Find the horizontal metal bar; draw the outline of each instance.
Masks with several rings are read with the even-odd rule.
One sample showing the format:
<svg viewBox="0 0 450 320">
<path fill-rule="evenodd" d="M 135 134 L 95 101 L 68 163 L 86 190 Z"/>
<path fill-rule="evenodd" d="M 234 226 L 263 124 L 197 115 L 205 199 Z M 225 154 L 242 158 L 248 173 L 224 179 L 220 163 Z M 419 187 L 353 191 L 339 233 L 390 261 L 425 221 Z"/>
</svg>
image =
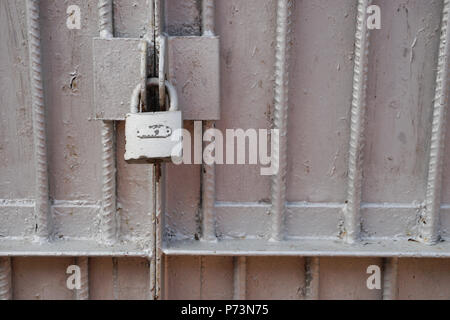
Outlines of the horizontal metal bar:
<svg viewBox="0 0 450 320">
<path fill-rule="evenodd" d="M 5 256 L 52 256 L 56 257 L 71 256 L 97 256 L 120 257 L 150 257 L 151 254 L 149 250 L 144 249 L 140 243 L 136 242 L 116 243 L 114 247 L 109 246 L 97 243 L 98 242 L 87 240 L 70 240 L 33 242 L 25 241 L 21 239 L 0 239 L 0 257 Z"/>
<path fill-rule="evenodd" d="M 421 209 L 421 204 L 417 203 L 366 203 L 361 206 L 361 214 L 363 225 L 363 231 L 360 239 L 408 239 L 413 237 L 418 213 Z M 298 238 L 332 239 L 339 240 L 339 230 L 337 226 L 341 221 L 341 210 L 344 204 L 334 203 L 315 203 L 297 202 L 286 204 L 286 235 L 287 239 Z M 270 225 L 270 204 L 252 203 L 216 203 L 217 233 L 219 238 L 240 238 L 251 239 L 262 238 L 266 239 L 271 236 L 267 230 Z M 449 238 L 450 234 L 446 230 L 450 228 L 450 216 L 445 213 L 450 211 L 448 205 L 443 205 L 441 209 L 444 217 L 442 221 L 443 229 L 442 238 Z M 186 233 L 186 238 L 191 239 L 192 235 Z"/>
<path fill-rule="evenodd" d="M 51 203 L 52 206 L 63 207 L 75 207 L 79 206 L 80 207 L 101 207 L 101 201 L 76 200 L 53 200 Z M 15 206 L 20 207 L 34 207 L 36 201 L 32 199 L 0 199 L 0 207 L 11 207 Z"/>
<path fill-rule="evenodd" d="M 328 240 L 316 240 L 304 239 L 288 240 L 277 242 L 262 240 L 235 240 L 223 240 L 213 243 L 192 240 L 167 242 L 163 248 L 163 253 L 167 255 L 198 255 L 221 256 L 296 256 L 317 257 L 321 256 L 328 257 L 397 257 L 402 258 L 406 257 L 425 258 L 450 258 L 450 242 L 443 242 L 433 246 L 429 246 L 413 241 L 379 241 L 375 242 L 363 241 L 357 244 L 348 244 L 342 241 Z"/>
<path fill-rule="evenodd" d="M 345 203 L 333 202 L 287 202 L 285 207 L 296 208 L 330 208 L 341 209 L 345 207 Z M 423 206 L 419 202 L 415 203 L 399 203 L 382 202 L 378 203 L 361 203 L 361 208 L 370 208 L 409 209 L 419 209 Z M 215 208 L 236 208 L 240 207 L 253 208 L 269 208 L 272 206 L 268 203 L 254 202 L 229 202 L 219 201 L 215 203 Z M 441 209 L 450 208 L 450 204 L 442 204 Z"/>
<path fill-rule="evenodd" d="M 96 208 L 101 208 L 101 201 L 75 200 L 53 200 L 51 204 L 54 207 L 73 207 Z M 345 205 L 344 203 L 334 202 L 287 202 L 285 206 L 293 208 L 297 207 L 300 208 L 331 208 L 342 209 Z M 415 203 L 404 203 L 382 202 L 376 203 L 362 203 L 361 208 L 388 208 L 392 209 L 396 208 L 401 209 L 406 209 L 411 208 L 420 209 L 422 205 L 419 202 Z M 238 207 L 250 207 L 254 208 L 259 207 L 264 207 L 269 208 L 272 206 L 268 203 L 254 202 L 235 202 L 215 201 L 215 208 Z M 0 199 L 0 207 L 34 207 L 35 203 L 33 199 Z M 440 209 L 450 209 L 450 204 L 443 203 Z"/>
</svg>

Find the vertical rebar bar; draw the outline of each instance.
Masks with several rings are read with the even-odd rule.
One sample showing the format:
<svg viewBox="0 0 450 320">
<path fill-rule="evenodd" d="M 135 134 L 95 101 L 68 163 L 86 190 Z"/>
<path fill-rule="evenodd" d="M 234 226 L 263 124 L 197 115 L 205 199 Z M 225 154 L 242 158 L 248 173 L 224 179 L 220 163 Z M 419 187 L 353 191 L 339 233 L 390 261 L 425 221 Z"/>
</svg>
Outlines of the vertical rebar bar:
<svg viewBox="0 0 450 320">
<path fill-rule="evenodd" d="M 164 0 L 154 0 L 154 30 L 155 50 L 158 54 L 160 50 L 160 40 L 159 38 L 162 32 L 163 24 L 163 15 L 162 17 L 163 11 L 163 6 L 162 1 Z"/>
<path fill-rule="evenodd" d="M 155 188 L 155 208 L 156 206 L 155 215 L 155 221 L 154 225 L 155 229 L 155 241 L 154 257 L 155 265 L 155 281 L 154 300 L 161 300 L 161 277 L 162 271 L 161 269 L 162 265 L 161 261 L 162 257 L 162 241 L 163 219 L 163 190 L 164 186 L 163 179 L 165 177 L 165 173 L 163 171 L 162 164 L 158 163 L 156 167 L 157 172 Z"/>
<path fill-rule="evenodd" d="M 100 37 L 105 38 L 112 38 L 113 36 L 113 1 L 111 0 L 98 0 L 99 21 Z"/>
<path fill-rule="evenodd" d="M 157 188 L 157 184 L 156 180 L 159 173 L 159 168 L 156 164 L 151 166 L 151 186 L 152 198 L 151 221 L 151 238 L 150 242 L 149 263 L 149 300 L 154 300 L 156 293 L 156 225 L 157 197 L 157 192 L 159 192 L 159 188 Z"/>
<path fill-rule="evenodd" d="M 215 212 L 215 164 L 209 164 L 203 163 L 202 168 L 202 214 L 202 240 L 209 241 L 216 241 Z M 203 36 L 215 36 L 215 13 L 214 15 L 215 5 L 214 0 L 202 0 L 202 32 Z M 215 121 L 203 121 L 203 131 L 206 132 L 207 130 L 215 128 Z"/>
<path fill-rule="evenodd" d="M 140 46 L 140 53 L 141 57 L 140 66 L 140 81 L 141 79 L 140 87 L 140 94 L 139 101 L 140 99 L 139 108 L 140 112 L 148 110 L 147 109 L 147 85 L 148 65 L 147 61 L 148 57 L 148 42 L 146 41 L 141 41 Z"/>
<path fill-rule="evenodd" d="M 44 99 L 43 77 L 42 70 L 40 29 L 39 18 L 39 0 L 26 0 L 29 46 L 29 62 L 31 95 L 31 100 L 33 112 L 34 161 L 35 163 L 35 216 L 36 222 L 35 233 L 38 238 L 45 239 L 49 236 L 50 229 L 49 225 L 50 213 L 48 175 L 47 156 L 46 127 L 46 121 Z"/>
<path fill-rule="evenodd" d="M 286 193 L 287 152 L 287 126 L 288 104 L 289 70 L 289 56 L 291 37 L 291 16 L 292 0 L 278 0 L 277 13 L 275 65 L 275 78 L 274 129 L 279 129 L 279 139 L 272 144 L 273 148 L 272 153 L 275 163 L 278 163 L 278 172 L 272 176 L 271 187 L 271 198 L 272 204 L 271 208 L 272 222 L 272 227 L 271 240 L 278 241 L 283 240 Z"/>
<path fill-rule="evenodd" d="M 0 300 L 11 300 L 12 298 L 12 284 L 11 263 L 11 258 L 9 257 L 1 257 L 0 260 Z"/>
<path fill-rule="evenodd" d="M 398 258 L 394 257 L 395 258 L 388 258 L 384 259 L 383 274 L 383 292 L 382 294 L 383 300 L 396 300 L 398 297 Z"/>
<path fill-rule="evenodd" d="M 120 296 L 119 279 L 119 262 L 117 257 L 112 257 L 112 272 L 113 300 L 119 300 Z"/>
<path fill-rule="evenodd" d="M 246 256 L 238 256 L 233 258 L 234 270 L 234 285 L 233 300 L 246 300 L 246 284 L 247 278 L 246 274 L 247 266 Z"/>
<path fill-rule="evenodd" d="M 369 46 L 369 30 L 366 22 L 367 18 L 367 8 L 371 4 L 371 0 L 358 0 L 356 33 L 355 38 L 354 66 L 353 83 L 353 89 L 351 111 L 350 141 L 349 146 L 348 175 L 347 195 L 346 204 L 344 211 L 344 228 L 343 236 L 346 242 L 353 243 L 359 238 L 361 227 L 360 209 L 362 185 L 362 173 L 365 123 L 366 98 L 368 70 Z"/>
<path fill-rule="evenodd" d="M 205 36 L 214 36 L 215 34 L 215 5 L 214 0 L 203 0 L 202 3 L 202 35 Z"/>
<path fill-rule="evenodd" d="M 319 257 L 306 257 L 305 260 L 305 283 L 306 281 L 305 288 L 305 300 L 319 300 L 320 265 L 320 261 Z"/>
<path fill-rule="evenodd" d="M 203 163 L 202 168 L 202 235 L 202 240 L 209 241 L 216 241 L 215 210 L 215 163 L 209 164 Z M 215 121 L 203 121 L 204 131 L 215 128 Z"/>
<path fill-rule="evenodd" d="M 115 139 L 115 125 L 113 121 L 102 121 L 101 135 L 102 149 L 102 204 L 101 227 L 101 232 L 102 240 L 106 243 L 111 244 L 115 242 L 117 237 L 116 197 L 116 182 Z M 103 38 L 113 38 L 113 4 L 112 0 L 98 0 L 100 36 Z"/>
<path fill-rule="evenodd" d="M 77 257 L 75 262 L 78 267 L 79 265 L 80 271 L 80 289 L 76 290 L 75 294 L 77 300 L 89 300 L 89 258 L 85 256 L 81 257 Z"/>
<path fill-rule="evenodd" d="M 440 44 L 439 48 L 434 101 L 431 138 L 429 156 L 428 173 L 426 195 L 424 212 L 419 221 L 419 240 L 425 243 L 433 244 L 439 241 L 440 237 L 440 208 L 441 204 L 442 172 L 445 140 L 446 126 L 446 114 L 448 106 L 449 69 L 450 49 L 450 0 L 444 0 L 440 36 Z"/>
<path fill-rule="evenodd" d="M 117 230 L 116 211 L 116 178 L 115 155 L 115 127 L 113 121 L 102 121 L 102 128 L 101 132 L 102 142 L 102 171 L 103 175 L 102 196 L 102 209 L 101 230 L 102 228 L 101 236 L 105 243 L 111 244 L 115 242 Z"/>
<path fill-rule="evenodd" d="M 157 231 L 158 225 L 157 220 L 160 213 L 161 195 L 161 186 L 159 181 L 161 178 L 161 164 L 153 164 L 151 167 L 151 189 L 152 195 L 151 226 L 152 226 L 151 235 L 149 261 L 149 299 L 152 300 L 158 299 L 160 292 L 160 282 L 158 278 L 159 273 L 157 270 L 160 265 L 157 261 L 157 244 L 158 240 Z M 148 52 L 152 52 L 150 62 L 150 75 L 154 77 L 160 75 L 156 68 L 159 68 L 158 58 L 159 48 L 159 37 L 161 21 L 161 0 L 149 0 L 148 6 L 150 11 L 149 14 L 150 19 L 147 31 L 147 40 L 153 49 Z M 152 99 L 148 101 L 147 105 L 156 108 L 156 99 L 152 97 Z"/>
</svg>

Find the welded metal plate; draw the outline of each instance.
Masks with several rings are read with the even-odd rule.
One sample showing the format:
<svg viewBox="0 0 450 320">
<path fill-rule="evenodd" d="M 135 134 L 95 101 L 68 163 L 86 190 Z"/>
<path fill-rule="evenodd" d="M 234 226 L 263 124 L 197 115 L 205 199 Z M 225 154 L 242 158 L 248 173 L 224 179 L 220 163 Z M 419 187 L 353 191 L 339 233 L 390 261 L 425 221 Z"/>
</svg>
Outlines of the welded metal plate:
<svg viewBox="0 0 450 320">
<path fill-rule="evenodd" d="M 220 86 L 219 41 L 219 37 L 206 37 L 190 36 L 188 37 L 169 37 L 168 42 L 168 78 L 175 86 L 177 90 L 180 105 L 182 106 L 183 116 L 185 120 L 220 120 Z"/>
<path fill-rule="evenodd" d="M 140 78 L 141 59 L 142 51 L 146 50 L 147 42 L 139 39 L 118 38 L 108 39 L 94 38 L 93 43 L 94 102 L 94 118 L 100 120 L 125 120 L 125 114 L 129 112 L 129 103 L 134 88 L 139 84 Z"/>
</svg>

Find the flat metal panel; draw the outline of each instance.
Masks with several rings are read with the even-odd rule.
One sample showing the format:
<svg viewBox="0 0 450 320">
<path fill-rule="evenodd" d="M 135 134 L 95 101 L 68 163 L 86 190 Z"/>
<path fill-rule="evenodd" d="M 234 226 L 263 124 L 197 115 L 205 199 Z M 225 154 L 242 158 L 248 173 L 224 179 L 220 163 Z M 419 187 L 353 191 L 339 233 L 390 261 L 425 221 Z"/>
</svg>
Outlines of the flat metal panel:
<svg viewBox="0 0 450 320">
<path fill-rule="evenodd" d="M 367 202 L 380 202 L 411 203 L 415 201 L 423 201 L 425 194 L 429 147 L 429 139 L 431 131 L 431 118 L 434 95 L 440 23 L 442 14 L 442 2 L 402 1 L 384 1 L 381 9 L 386 12 L 384 17 L 383 28 L 372 33 L 368 86 L 367 136 L 364 167 L 365 181 L 363 188 L 363 200 Z"/>
</svg>

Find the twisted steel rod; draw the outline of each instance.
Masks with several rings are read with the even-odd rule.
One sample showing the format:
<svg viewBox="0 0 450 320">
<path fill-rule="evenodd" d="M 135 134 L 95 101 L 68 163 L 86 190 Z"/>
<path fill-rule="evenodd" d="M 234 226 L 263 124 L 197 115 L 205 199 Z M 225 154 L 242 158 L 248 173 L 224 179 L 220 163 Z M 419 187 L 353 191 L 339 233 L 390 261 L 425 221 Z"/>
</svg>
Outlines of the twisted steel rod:
<svg viewBox="0 0 450 320">
<path fill-rule="evenodd" d="M 305 297 L 306 300 L 319 300 L 319 286 L 320 266 L 320 262 L 319 257 L 307 257 L 305 262 L 306 266 L 306 272 L 305 279 L 306 281 L 305 290 L 306 288 Z"/>
<path fill-rule="evenodd" d="M 214 209 L 215 203 L 215 163 L 209 164 L 203 163 L 202 168 L 202 240 L 211 241 L 216 241 L 215 211 Z M 214 0 L 202 0 L 202 30 L 203 36 L 214 36 L 215 34 L 214 28 L 215 24 L 215 17 L 214 12 L 215 4 Z M 203 127 L 204 131 L 215 128 L 215 121 L 203 121 Z"/>
<path fill-rule="evenodd" d="M 105 38 L 112 38 L 113 36 L 113 4 L 112 0 L 100 0 L 98 1 L 99 23 L 100 33 L 100 37 Z"/>
<path fill-rule="evenodd" d="M 11 268 L 11 259 L 8 257 L 2 257 L 4 258 L 0 258 L 0 300 L 11 300 L 12 298 L 12 289 Z"/>
<path fill-rule="evenodd" d="M 346 205 L 344 209 L 344 229 L 343 235 L 346 242 L 353 243 L 357 240 L 360 234 L 361 226 L 360 209 L 362 185 L 362 172 L 365 122 L 366 96 L 368 68 L 369 46 L 369 30 L 366 22 L 367 18 L 367 8 L 371 4 L 371 0 L 358 0 L 357 19 L 357 25 L 355 39 L 355 44 L 353 86 L 353 90 L 351 110 L 351 120 L 349 149 L 348 172 L 347 198 Z"/>
<path fill-rule="evenodd" d="M 103 178 L 102 185 L 102 200 L 101 233 L 103 240 L 107 243 L 113 243 L 116 239 L 117 228 L 116 224 L 116 177 L 114 131 L 114 121 L 102 121 L 101 137 L 102 143 L 102 174 Z"/>
<path fill-rule="evenodd" d="M 384 300 L 396 300 L 398 297 L 398 258 L 384 258 L 383 291 L 382 296 Z"/>
<path fill-rule="evenodd" d="M 76 263 L 80 268 L 80 281 L 80 289 L 76 290 L 76 299 L 79 300 L 89 300 L 89 258 L 87 257 L 77 257 L 76 259 Z"/>
<path fill-rule="evenodd" d="M 116 240 L 117 236 L 116 197 L 116 175 L 114 121 L 102 121 L 101 133 L 102 151 L 102 204 L 101 227 L 101 234 L 102 238 L 105 243 L 112 243 Z M 98 0 L 99 21 L 100 35 L 103 38 L 113 38 L 113 4 L 112 0 Z"/>
<path fill-rule="evenodd" d="M 215 32 L 215 5 L 214 0 L 203 0 L 202 3 L 202 32 L 203 36 L 214 36 Z"/>
<path fill-rule="evenodd" d="M 39 0 L 26 0 L 29 46 L 29 64 L 30 74 L 31 100 L 33 112 L 34 162 L 35 160 L 35 195 L 36 199 L 35 208 L 35 214 L 36 224 L 35 233 L 40 238 L 46 239 L 49 234 L 49 217 L 50 211 L 48 177 L 46 131 L 43 80 L 41 58 L 41 46 L 39 16 Z"/>
<path fill-rule="evenodd" d="M 236 300 L 245 300 L 246 298 L 246 284 L 247 278 L 246 274 L 247 264 L 246 257 L 244 256 L 233 257 L 234 267 L 234 288 L 233 299 Z"/>
<path fill-rule="evenodd" d="M 211 241 L 216 241 L 215 224 L 215 214 L 214 210 L 215 202 L 215 164 L 208 164 L 204 163 L 202 166 L 202 240 Z M 204 131 L 215 128 L 215 121 L 203 121 L 204 127 Z"/>
<path fill-rule="evenodd" d="M 435 93 L 433 111 L 432 128 L 428 170 L 427 186 L 424 211 L 419 221 L 419 240 L 428 244 L 433 244 L 439 241 L 440 235 L 439 225 L 440 223 L 440 213 L 442 180 L 443 158 L 444 151 L 446 127 L 446 114 L 448 106 L 449 69 L 450 49 L 450 0 L 444 0 L 441 27 L 441 32 L 436 79 Z"/>
<path fill-rule="evenodd" d="M 275 163 L 278 163 L 278 172 L 272 176 L 271 187 L 271 196 L 272 204 L 271 208 L 272 222 L 272 227 L 271 240 L 278 241 L 283 240 L 283 236 L 286 195 L 287 150 L 287 118 L 288 112 L 289 60 L 291 25 L 291 16 L 292 0 L 278 0 L 277 15 L 276 38 L 275 69 L 275 89 L 274 122 L 274 128 L 279 130 L 279 139 L 272 144 L 273 148 L 272 152 Z"/>
<path fill-rule="evenodd" d="M 155 267 L 155 281 L 154 300 L 161 300 L 161 292 L 162 256 L 162 242 L 163 220 L 164 209 L 163 208 L 163 194 L 162 194 L 164 185 L 163 183 L 163 179 L 165 176 L 162 170 L 161 164 L 157 164 L 156 166 L 155 200 L 155 209 L 154 238 L 154 254 L 153 252 Z"/>
</svg>

